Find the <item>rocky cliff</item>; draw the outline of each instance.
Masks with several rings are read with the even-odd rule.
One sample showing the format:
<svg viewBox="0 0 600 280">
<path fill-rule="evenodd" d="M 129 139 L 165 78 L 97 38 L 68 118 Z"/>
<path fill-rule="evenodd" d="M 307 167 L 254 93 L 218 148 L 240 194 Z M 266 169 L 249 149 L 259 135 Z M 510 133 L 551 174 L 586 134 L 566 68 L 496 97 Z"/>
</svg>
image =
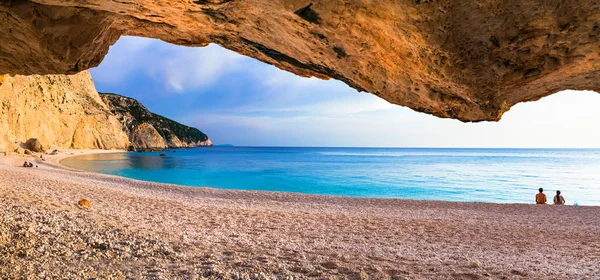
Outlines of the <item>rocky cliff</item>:
<svg viewBox="0 0 600 280">
<path fill-rule="evenodd" d="M 90 149 L 124 149 L 132 144 L 136 148 L 154 148 L 212 146 L 211 142 L 206 135 L 197 129 L 182 125 L 164 117 L 149 112 L 145 107 L 135 100 L 117 95 L 103 94 L 102 97 L 97 93 L 88 70 L 74 75 L 20 76 L 0 75 L 0 152 L 12 151 L 18 148 L 26 148 L 26 141 L 34 137 L 47 150 L 61 148 Z"/>
<path fill-rule="evenodd" d="M 96 91 L 89 72 L 85 71 L 75 75 L 19 76 L 0 75 L 0 151 L 11 151 L 21 146 L 30 138 L 37 138 L 43 144 L 46 149 L 63 148 L 75 148 L 79 149 L 90 148 L 102 149 L 125 148 L 129 142 L 127 136 L 121 129 L 121 124 L 110 112 Z"/>
<path fill-rule="evenodd" d="M 33 1 L 0 1 L 0 73 L 27 74 L 75 73 L 99 64 L 111 45 L 122 35 L 150 37 L 185 46 L 204 46 L 212 42 L 299 75 L 338 79 L 358 90 L 370 92 L 393 103 L 438 116 L 466 121 L 497 120 L 512 106 L 519 102 L 535 100 L 564 89 L 600 90 L 600 2 L 583 0 L 512 0 L 502 1 L 484 0 L 440 1 L 418 0 L 205 0 L 193 1 L 151 0 L 108 1 L 100 0 L 33 0 Z"/>
<path fill-rule="evenodd" d="M 121 122 L 123 131 L 128 135 L 133 147 L 137 149 L 168 148 L 178 148 L 204 146 L 213 146 L 210 140 L 206 135 L 196 128 L 186 126 L 164 117 L 153 113 L 148 110 L 140 103 L 137 100 L 119 95 L 103 93 L 99 94 L 110 110 L 117 118 Z"/>
</svg>

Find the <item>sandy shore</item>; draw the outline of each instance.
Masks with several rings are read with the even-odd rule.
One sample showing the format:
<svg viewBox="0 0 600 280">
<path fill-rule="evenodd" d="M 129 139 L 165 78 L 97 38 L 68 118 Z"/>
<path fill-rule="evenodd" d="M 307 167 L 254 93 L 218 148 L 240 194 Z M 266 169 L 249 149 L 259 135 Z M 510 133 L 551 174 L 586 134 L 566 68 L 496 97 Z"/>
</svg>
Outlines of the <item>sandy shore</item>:
<svg viewBox="0 0 600 280">
<path fill-rule="evenodd" d="M 64 168 L 57 162 L 66 156 L 99 151 L 67 151 L 37 162 L 39 168 L 18 167 L 29 157 L 0 155 L 0 279 L 31 278 L 73 278 L 232 279 L 550 279 L 600 279 L 600 207 L 546 206 L 512 204 L 460 203 L 387 199 L 364 199 L 250 191 L 230 191 L 205 188 L 194 188 L 146 182 Z M 91 208 L 80 208 L 76 203 L 83 198 L 91 201 Z"/>
</svg>

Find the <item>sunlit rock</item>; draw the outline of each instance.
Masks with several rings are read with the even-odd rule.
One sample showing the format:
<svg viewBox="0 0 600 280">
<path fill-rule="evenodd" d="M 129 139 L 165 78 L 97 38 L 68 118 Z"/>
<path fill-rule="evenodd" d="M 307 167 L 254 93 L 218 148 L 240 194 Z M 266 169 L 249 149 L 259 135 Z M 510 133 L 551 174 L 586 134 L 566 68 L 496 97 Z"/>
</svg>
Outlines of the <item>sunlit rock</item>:
<svg viewBox="0 0 600 280">
<path fill-rule="evenodd" d="M 503 113 L 518 102 L 532 101 L 564 89 L 600 90 L 600 2 L 577 0 L 571 1 L 368 1 L 357 0 L 275 1 L 255 0 L 243 1 L 151 1 L 147 0 L 113 1 L 36 0 L 32 1 L 3 1 L 0 10 L 0 73 L 23 74 L 63 74 L 76 73 L 99 64 L 111 45 L 122 35 L 150 37 L 181 45 L 199 47 L 214 43 L 302 76 L 338 79 L 358 90 L 372 93 L 390 102 L 438 116 L 466 121 L 499 120 Z"/>
<path fill-rule="evenodd" d="M 195 128 L 183 125 L 172 120 L 153 113 L 135 99 L 113 94 L 102 93 L 100 96 L 110 110 L 117 118 L 121 122 L 123 131 L 128 135 L 134 149 L 151 149 L 184 148 L 202 146 L 212 146 L 212 142 L 209 140 L 207 135 Z"/>
<path fill-rule="evenodd" d="M 94 86 L 89 72 L 85 71 L 75 75 L 19 76 L 5 76 L 0 87 L 0 150 L 14 150 L 26 141 L 23 147 L 36 152 L 41 152 L 48 149 L 63 148 L 76 148 L 80 149 L 93 148 L 102 149 L 125 148 L 128 142 L 127 135 L 122 132 L 120 123 L 110 112 L 98 94 Z M 28 141 L 31 137 L 37 139 Z"/>
</svg>

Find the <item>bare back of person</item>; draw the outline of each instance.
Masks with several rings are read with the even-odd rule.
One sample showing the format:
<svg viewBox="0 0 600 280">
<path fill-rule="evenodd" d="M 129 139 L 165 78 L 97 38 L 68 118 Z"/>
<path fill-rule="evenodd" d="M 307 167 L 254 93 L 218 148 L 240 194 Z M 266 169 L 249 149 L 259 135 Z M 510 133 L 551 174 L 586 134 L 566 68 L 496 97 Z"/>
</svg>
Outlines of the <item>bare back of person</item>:
<svg viewBox="0 0 600 280">
<path fill-rule="evenodd" d="M 562 196 L 560 191 L 557 191 L 556 196 L 554 196 L 553 203 L 556 205 L 564 205 L 566 201 L 565 200 L 563 196 Z"/>
<path fill-rule="evenodd" d="M 543 188 L 540 188 L 538 194 L 536 194 L 536 204 L 546 204 L 547 200 L 546 196 L 543 192 Z"/>
</svg>

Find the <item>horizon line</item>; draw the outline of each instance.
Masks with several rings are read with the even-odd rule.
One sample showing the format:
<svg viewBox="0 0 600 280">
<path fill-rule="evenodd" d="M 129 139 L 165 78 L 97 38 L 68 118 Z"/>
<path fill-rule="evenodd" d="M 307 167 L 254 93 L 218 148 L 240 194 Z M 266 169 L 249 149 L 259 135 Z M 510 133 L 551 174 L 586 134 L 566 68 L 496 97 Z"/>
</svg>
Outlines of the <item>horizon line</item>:
<svg viewBox="0 0 600 280">
<path fill-rule="evenodd" d="M 246 145 L 224 144 L 213 144 L 213 147 L 251 147 L 274 148 L 371 148 L 394 149 L 563 149 L 567 150 L 568 149 L 572 150 L 576 149 L 589 150 L 600 150 L 600 147 L 446 147 L 408 146 L 305 146 L 283 145 Z"/>
</svg>

